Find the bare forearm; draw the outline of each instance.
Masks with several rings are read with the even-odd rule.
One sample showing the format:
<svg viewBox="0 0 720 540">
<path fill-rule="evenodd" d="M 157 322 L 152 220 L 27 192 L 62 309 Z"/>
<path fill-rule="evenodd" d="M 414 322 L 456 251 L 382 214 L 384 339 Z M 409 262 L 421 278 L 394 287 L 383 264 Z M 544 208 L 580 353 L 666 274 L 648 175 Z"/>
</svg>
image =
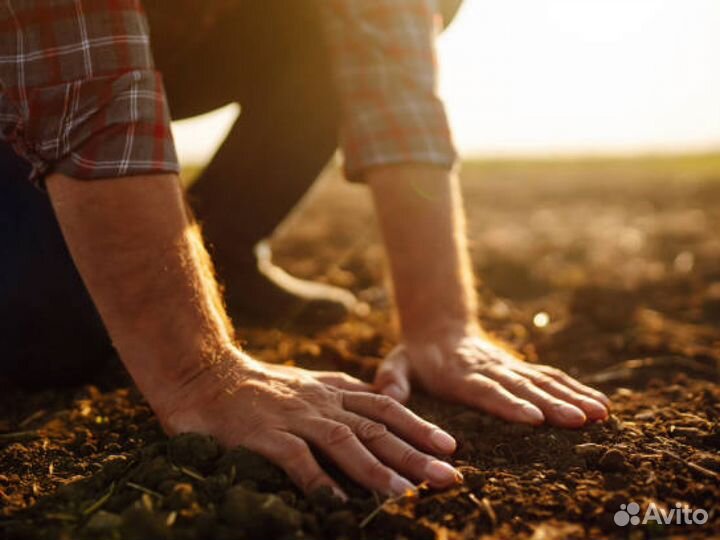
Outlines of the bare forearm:
<svg viewBox="0 0 720 540">
<path fill-rule="evenodd" d="M 440 168 L 417 165 L 401 165 L 374 169 L 368 173 L 368 181 L 371 187 L 390 261 L 396 302 L 403 334 L 407 338 L 421 338 L 426 334 L 474 324 L 475 318 L 475 296 L 467 244 L 461 195 L 456 174 Z"/>
<path fill-rule="evenodd" d="M 299 486 L 308 493 L 324 484 L 343 496 L 339 487 L 319 466 L 304 439 L 321 449 L 353 478 L 372 489 L 397 496 L 414 487 L 402 474 L 428 481 L 441 488 L 456 481 L 458 473 L 448 465 L 412 448 L 410 443 L 446 454 L 453 451 L 456 443 L 449 435 L 380 397 L 361 392 L 369 387 L 357 379 L 333 372 L 309 372 L 295 367 L 266 365 L 256 362 L 233 346 L 202 245 L 186 215 L 177 177 L 152 177 L 93 182 L 82 182 L 57 176 L 48 180 L 50 194 L 72 255 L 123 360 L 168 433 L 197 432 L 211 434 L 228 448 L 240 445 L 265 456 L 284 469 Z M 381 464 L 358 433 L 376 425 L 374 419 L 395 426 L 409 437 L 406 443 L 378 424 L 385 437 L 373 437 L 373 444 L 383 444 L 382 455 L 395 456 L 385 464 Z M 340 432 L 351 434 L 335 441 L 329 434 Z"/>
<path fill-rule="evenodd" d="M 121 357 L 143 392 L 152 400 L 153 389 L 161 385 L 181 381 L 200 368 L 200 360 L 231 341 L 230 329 L 221 306 L 210 267 L 197 230 L 189 221 L 177 177 L 166 175 L 84 182 L 57 175 L 47 179 L 48 190 L 66 240 L 74 260 Z"/>
</svg>

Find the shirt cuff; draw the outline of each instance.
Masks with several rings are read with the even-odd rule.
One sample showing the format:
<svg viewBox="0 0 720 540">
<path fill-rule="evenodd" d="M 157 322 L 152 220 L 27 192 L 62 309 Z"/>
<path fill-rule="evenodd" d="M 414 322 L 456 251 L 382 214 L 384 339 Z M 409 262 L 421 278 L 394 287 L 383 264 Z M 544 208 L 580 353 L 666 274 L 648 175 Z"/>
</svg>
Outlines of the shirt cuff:
<svg viewBox="0 0 720 540">
<path fill-rule="evenodd" d="M 387 102 L 382 106 L 368 104 L 366 107 L 356 105 L 351 113 L 347 114 L 341 135 L 341 145 L 344 157 L 344 172 L 347 179 L 353 182 L 364 182 L 364 174 L 368 169 L 379 166 L 403 164 L 425 164 L 450 169 L 456 164 L 458 154 L 452 140 L 444 106 L 440 99 L 432 95 L 420 101 L 415 94 L 411 100 L 403 101 L 401 95 L 397 102 Z"/>
<path fill-rule="evenodd" d="M 8 138 L 18 151 L 34 165 L 31 180 L 41 185 L 45 176 L 58 172 L 76 179 L 93 179 L 180 172 L 170 127 L 170 117 L 160 74 L 153 70 L 133 70 L 122 74 L 76 81 L 29 90 L 28 109 L 25 122 L 19 122 Z"/>
<path fill-rule="evenodd" d="M 377 166 L 408 163 L 452 167 L 457 158 L 443 104 L 437 94 L 437 64 L 435 41 L 438 25 L 435 0 L 327 0 L 322 2 L 325 24 L 325 33 L 334 66 L 335 80 L 342 108 L 342 122 L 340 140 L 345 159 L 345 174 L 350 181 L 362 181 L 365 170 Z"/>
</svg>

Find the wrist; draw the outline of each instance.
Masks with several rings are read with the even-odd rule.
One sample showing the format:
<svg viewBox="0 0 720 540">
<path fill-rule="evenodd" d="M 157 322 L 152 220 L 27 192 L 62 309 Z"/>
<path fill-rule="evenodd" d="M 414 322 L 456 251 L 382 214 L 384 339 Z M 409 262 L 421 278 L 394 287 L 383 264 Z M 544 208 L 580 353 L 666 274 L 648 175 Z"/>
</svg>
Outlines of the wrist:
<svg viewBox="0 0 720 540">
<path fill-rule="evenodd" d="M 186 356 L 185 361 L 188 368 L 181 377 L 174 376 L 165 378 L 166 384 L 157 384 L 150 388 L 140 388 L 163 425 L 169 432 L 178 432 L 178 426 L 184 426 L 187 432 L 188 417 L 202 416 L 205 408 L 223 395 L 232 394 L 247 380 L 260 378 L 262 373 L 262 364 L 247 355 L 234 345 L 229 344 L 220 348 L 206 349 Z"/>
<path fill-rule="evenodd" d="M 207 371 L 209 367 L 219 363 L 229 355 L 229 351 L 235 347 L 232 343 L 206 337 L 194 338 L 186 337 L 175 342 L 156 343 L 141 339 L 124 343 L 124 347 L 116 345 L 122 361 L 140 390 L 154 409 L 156 405 L 188 385 Z"/>
<path fill-rule="evenodd" d="M 419 343 L 434 342 L 456 338 L 458 339 L 467 336 L 475 336 L 483 333 L 480 325 L 474 315 L 466 314 L 455 314 L 451 315 L 436 315 L 430 319 L 420 320 L 413 320 L 403 321 L 402 325 L 402 338 L 405 343 Z"/>
</svg>

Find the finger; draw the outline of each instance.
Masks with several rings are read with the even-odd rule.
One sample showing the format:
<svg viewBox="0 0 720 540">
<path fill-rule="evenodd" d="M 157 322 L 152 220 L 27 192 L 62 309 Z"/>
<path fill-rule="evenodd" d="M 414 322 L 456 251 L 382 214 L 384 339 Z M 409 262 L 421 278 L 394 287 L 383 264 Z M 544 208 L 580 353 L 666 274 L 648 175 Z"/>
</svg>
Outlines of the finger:
<svg viewBox="0 0 720 540">
<path fill-rule="evenodd" d="M 474 373 L 465 377 L 464 384 L 458 387 L 458 401 L 476 407 L 493 415 L 508 421 L 536 425 L 542 424 L 545 419 L 542 411 L 534 404 L 508 391 L 503 385 L 498 382 L 478 373 Z"/>
<path fill-rule="evenodd" d="M 586 414 L 579 408 L 573 404 L 556 397 L 535 385 L 531 379 L 519 375 L 505 366 L 489 366 L 483 374 L 503 385 L 511 393 L 532 403 L 538 407 L 549 422 L 557 426 L 571 428 L 583 426 L 587 420 Z"/>
<path fill-rule="evenodd" d="M 416 415 L 408 409 L 390 397 L 383 395 L 355 392 L 343 392 L 343 407 L 347 410 L 379 422 L 387 426 L 403 439 L 422 448 L 443 454 L 452 454 L 456 448 L 456 442 L 450 435 L 438 427 Z"/>
<path fill-rule="evenodd" d="M 409 370 L 407 357 L 402 347 L 396 347 L 383 361 L 380 365 L 375 376 L 374 386 L 378 392 L 391 397 L 402 403 L 406 402 L 410 395 Z"/>
<path fill-rule="evenodd" d="M 317 380 L 324 383 L 344 390 L 353 391 L 358 391 L 371 392 L 373 388 L 371 385 L 360 380 L 345 373 L 340 372 L 322 371 L 313 372 L 312 373 Z"/>
<path fill-rule="evenodd" d="M 334 419 L 350 426 L 357 437 L 372 453 L 388 466 L 404 475 L 417 481 L 428 481 L 433 487 L 440 488 L 448 487 L 461 479 L 460 473 L 450 465 L 418 450 L 388 431 L 385 425 L 373 421 L 350 412 L 343 412 Z"/>
<path fill-rule="evenodd" d="M 348 425 L 331 420 L 314 418 L 298 424 L 292 428 L 294 433 L 312 443 L 332 460 L 351 478 L 368 489 L 375 490 L 387 495 L 401 495 L 415 488 L 412 483 L 385 465 L 359 441 L 352 430 Z"/>
<path fill-rule="evenodd" d="M 250 450 L 264 456 L 287 473 L 290 478 L 304 493 L 309 494 L 323 486 L 329 486 L 340 499 L 347 500 L 347 496 L 342 490 L 320 467 L 306 443 L 301 439 L 289 433 L 273 430 L 261 434 L 242 445 Z"/>
<path fill-rule="evenodd" d="M 538 370 L 563 383 L 574 390 L 593 399 L 602 403 L 605 407 L 609 409 L 611 403 L 609 398 L 603 393 L 595 389 L 585 385 L 561 370 L 550 366 L 537 366 Z"/>
<path fill-rule="evenodd" d="M 592 398 L 578 392 L 546 374 L 531 369 L 515 370 L 518 374 L 531 380 L 535 386 L 560 399 L 576 406 L 584 412 L 589 420 L 602 420 L 608 418 L 608 410 L 604 404 Z"/>
</svg>

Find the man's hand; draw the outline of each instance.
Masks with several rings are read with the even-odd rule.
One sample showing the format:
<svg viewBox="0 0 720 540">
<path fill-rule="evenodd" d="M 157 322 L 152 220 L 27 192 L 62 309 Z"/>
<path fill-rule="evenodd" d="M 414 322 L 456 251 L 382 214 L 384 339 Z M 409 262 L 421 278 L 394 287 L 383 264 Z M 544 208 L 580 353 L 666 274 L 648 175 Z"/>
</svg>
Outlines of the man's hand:
<svg viewBox="0 0 720 540">
<path fill-rule="evenodd" d="M 253 360 L 231 347 L 201 374 L 168 394 L 157 411 L 163 425 L 170 433 L 193 432 L 212 434 L 226 447 L 242 446 L 263 455 L 283 469 L 302 490 L 309 493 L 321 486 L 330 486 L 339 496 L 345 497 L 336 483 L 323 471 L 310 449 L 310 445 L 327 456 L 359 484 L 387 495 L 400 495 L 413 488 L 413 482 L 426 480 L 435 487 L 446 487 L 457 481 L 459 475 L 453 467 L 415 448 L 446 456 L 455 450 L 455 442 L 450 435 L 420 418 L 389 397 L 368 393 L 370 386 L 343 373 L 310 371 L 294 367 L 264 364 Z"/>
<path fill-rule="evenodd" d="M 407 480 L 426 480 L 440 488 L 455 482 L 458 473 L 449 465 L 415 448 L 442 454 L 452 454 L 456 444 L 451 437 L 388 397 L 366 393 L 367 385 L 343 374 L 306 371 L 298 368 L 261 364 L 236 349 L 208 258 L 197 229 L 187 217 L 178 178 L 168 175 L 85 182 L 55 175 L 48 179 L 48 189 L 70 251 L 123 361 L 166 429 L 174 433 L 192 431 L 213 435 L 227 446 L 241 445 L 262 454 L 284 469 L 306 492 L 323 485 L 338 487 L 321 469 L 307 446 L 323 452 L 360 485 L 389 494 L 400 494 L 412 485 Z"/>
<path fill-rule="evenodd" d="M 473 335 L 466 334 L 460 336 L 448 335 L 433 341 L 412 343 L 397 347 L 386 359 L 377 372 L 375 384 L 378 390 L 403 402 L 408 399 L 410 391 L 410 378 L 414 378 L 429 393 L 445 399 L 477 408 L 509 421 L 538 425 L 545 421 L 558 426 L 571 428 L 580 427 L 588 421 L 605 420 L 608 415 L 609 400 L 604 394 L 584 385 L 558 369 L 548 366 L 530 364 L 522 361 L 480 333 Z"/>
<path fill-rule="evenodd" d="M 367 179 L 371 187 L 391 265 L 395 295 L 402 335 L 401 344 L 386 360 L 378 372 L 375 386 L 379 391 L 404 402 L 409 396 L 411 376 L 431 394 L 475 407 L 511 421 L 539 424 L 545 420 L 558 426 L 577 427 L 588 421 L 607 418 L 609 402 L 605 396 L 553 368 L 524 363 L 484 335 L 477 324 L 475 292 L 466 236 L 461 194 L 456 175 L 440 168 L 418 165 L 398 165 L 374 169 L 368 172 Z"/>
</svg>

